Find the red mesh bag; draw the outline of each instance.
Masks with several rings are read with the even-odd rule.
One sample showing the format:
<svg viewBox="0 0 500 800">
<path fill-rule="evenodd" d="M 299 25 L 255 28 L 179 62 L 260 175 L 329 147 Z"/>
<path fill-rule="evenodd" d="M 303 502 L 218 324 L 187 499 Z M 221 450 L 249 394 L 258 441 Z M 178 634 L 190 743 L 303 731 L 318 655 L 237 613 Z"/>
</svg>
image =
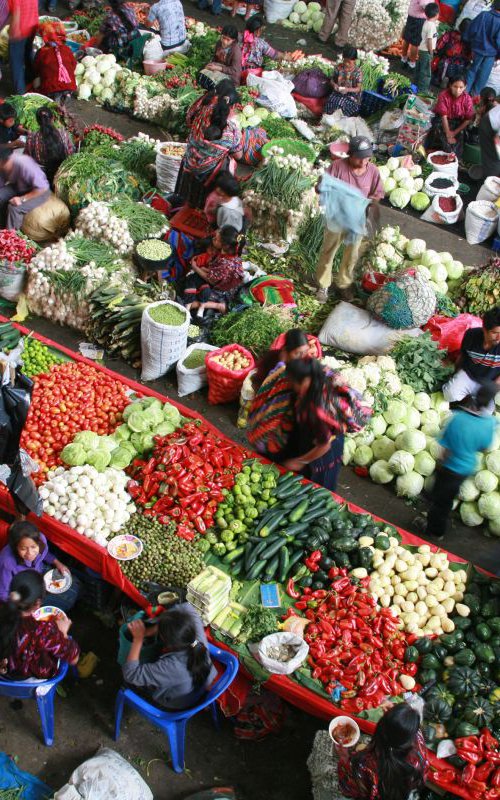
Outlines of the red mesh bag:
<svg viewBox="0 0 500 800">
<path fill-rule="evenodd" d="M 209 390 L 208 395 L 208 400 L 210 404 L 219 404 L 231 402 L 239 398 L 240 393 L 243 382 L 248 374 L 255 366 L 254 358 L 250 352 L 238 344 L 231 344 L 211 352 L 207 355 L 205 360 Z M 228 368 L 213 359 L 225 353 L 232 353 L 237 352 L 246 357 L 249 363 L 244 369 L 234 370 Z"/>
<path fill-rule="evenodd" d="M 310 334 L 307 334 L 307 338 L 309 343 L 309 356 L 319 359 L 322 357 L 322 349 L 319 340 L 314 336 Z M 274 340 L 270 347 L 271 351 L 281 350 L 284 346 L 286 337 L 286 333 L 282 333 Z"/>
</svg>

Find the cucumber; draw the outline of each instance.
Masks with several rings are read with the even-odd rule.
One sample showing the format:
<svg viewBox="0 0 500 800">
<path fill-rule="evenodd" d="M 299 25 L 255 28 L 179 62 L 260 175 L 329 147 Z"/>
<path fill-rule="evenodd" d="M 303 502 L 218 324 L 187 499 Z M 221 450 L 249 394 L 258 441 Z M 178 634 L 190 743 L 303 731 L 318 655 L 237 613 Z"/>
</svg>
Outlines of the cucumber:
<svg viewBox="0 0 500 800">
<path fill-rule="evenodd" d="M 309 499 L 306 498 L 290 513 L 288 518 L 290 523 L 297 523 L 304 515 L 309 506 Z"/>
<path fill-rule="evenodd" d="M 283 510 L 290 511 L 294 509 L 302 500 L 310 494 L 309 487 L 304 491 L 298 491 L 294 493 L 293 497 L 281 503 L 280 505 Z"/>
<path fill-rule="evenodd" d="M 302 533 L 305 537 L 309 536 L 308 531 L 304 530 L 303 519 L 301 521 L 292 525 L 288 525 L 283 532 L 283 535 L 290 537 L 296 537 L 297 535 Z"/>
<path fill-rule="evenodd" d="M 248 580 L 253 580 L 259 577 L 264 571 L 267 565 L 267 561 L 263 560 L 258 560 L 252 567 L 248 572 L 246 576 Z"/>
<path fill-rule="evenodd" d="M 289 566 L 289 572 L 304 556 L 304 551 L 301 547 L 300 549 L 294 551 L 290 553 Z"/>
<path fill-rule="evenodd" d="M 278 579 L 280 582 L 284 582 L 286 578 L 289 571 L 290 563 L 290 555 L 287 546 L 282 546 L 279 552 L 279 574 Z"/>
<path fill-rule="evenodd" d="M 256 529 L 256 533 L 260 534 L 263 538 L 267 536 L 276 528 L 277 528 L 282 518 L 282 511 L 274 510 L 271 515 L 266 515 L 259 524 Z"/>
<path fill-rule="evenodd" d="M 268 541 L 265 539 L 260 539 L 260 543 L 256 546 L 250 549 L 250 553 L 247 560 L 245 556 L 245 566 L 247 570 L 250 570 L 259 559 L 262 552 L 268 545 Z"/>
<path fill-rule="evenodd" d="M 320 506 L 315 509 L 308 509 L 307 511 L 301 519 L 301 521 L 304 525 L 311 522 L 324 514 L 327 509 L 325 506 Z"/>
<path fill-rule="evenodd" d="M 278 553 L 268 564 L 264 576 L 263 581 L 266 582 L 272 581 L 276 576 L 277 571 L 279 566 L 280 557 Z"/>
<path fill-rule="evenodd" d="M 245 550 L 245 546 L 239 546 L 224 556 L 223 561 L 225 563 L 231 563 L 240 559 L 243 555 Z"/>
<path fill-rule="evenodd" d="M 260 558 L 265 561 L 268 561 L 275 556 L 283 545 L 283 539 L 280 537 L 278 540 L 273 542 L 260 553 Z"/>
</svg>

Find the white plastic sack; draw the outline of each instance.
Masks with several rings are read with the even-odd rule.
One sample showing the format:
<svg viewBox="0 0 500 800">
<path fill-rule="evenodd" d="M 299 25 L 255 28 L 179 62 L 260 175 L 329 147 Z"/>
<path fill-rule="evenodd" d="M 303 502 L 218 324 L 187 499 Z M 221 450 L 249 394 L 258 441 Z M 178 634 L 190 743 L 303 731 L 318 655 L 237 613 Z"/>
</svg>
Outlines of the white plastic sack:
<svg viewBox="0 0 500 800">
<path fill-rule="evenodd" d="M 26 268 L 24 264 L 16 265 L 5 262 L 0 262 L 0 297 L 9 301 L 17 301 L 23 290 L 26 276 Z"/>
<path fill-rule="evenodd" d="M 492 176 L 488 176 L 485 180 L 480 189 L 476 197 L 476 200 L 483 200 L 495 203 L 500 198 L 500 178 Z"/>
<path fill-rule="evenodd" d="M 165 375 L 168 371 L 185 353 L 187 346 L 187 334 L 190 323 L 190 315 L 183 306 L 172 301 L 160 301 L 149 305 L 144 310 L 141 321 L 141 341 L 142 365 L 141 380 L 146 381 L 154 380 Z M 149 314 L 150 308 L 169 303 L 185 313 L 185 322 L 178 326 L 169 326 L 154 321 Z"/>
<path fill-rule="evenodd" d="M 419 336 L 422 332 L 420 328 L 408 330 L 395 330 L 377 320 L 367 311 L 345 302 L 340 302 L 332 311 L 323 325 L 318 337 L 321 343 L 352 353 L 367 355 L 379 355 L 387 353 L 402 336 Z"/>
<path fill-rule="evenodd" d="M 463 203 L 462 198 L 458 195 L 455 196 L 456 206 L 455 211 L 446 212 L 440 207 L 439 202 L 441 198 L 439 195 L 435 195 L 432 201 L 432 203 L 421 216 L 421 220 L 432 222 L 438 224 L 454 224 L 458 220 L 463 209 Z"/>
<path fill-rule="evenodd" d="M 195 368 L 186 368 L 183 363 L 194 350 L 201 350 L 212 351 L 219 348 L 205 343 L 194 343 L 187 348 L 181 360 L 177 362 L 176 368 L 178 388 L 178 395 L 182 397 L 197 391 L 208 383 L 205 365 Z"/>
<path fill-rule="evenodd" d="M 144 47 L 143 54 L 143 60 L 152 61 L 159 61 L 163 60 L 164 56 L 163 49 L 161 45 L 161 40 L 159 35 L 153 35 L 147 42 Z"/>
<path fill-rule="evenodd" d="M 380 131 L 396 131 L 400 128 L 403 123 L 404 119 L 404 112 L 400 109 L 396 109 L 384 112 L 379 124 Z"/>
<path fill-rule="evenodd" d="M 289 675 L 299 668 L 306 659 L 309 651 L 309 647 L 305 641 L 300 637 L 290 632 L 280 632 L 266 636 L 258 643 L 249 647 L 253 655 L 260 664 L 271 673 Z M 279 646 L 281 645 L 291 645 L 296 648 L 296 654 L 290 661 L 284 662 L 275 660 L 267 655 L 270 648 Z"/>
<path fill-rule="evenodd" d="M 143 779 L 130 763 L 115 751 L 109 748 L 101 748 L 94 757 L 84 762 L 73 772 L 67 784 L 54 794 L 54 800 L 153 800 L 153 794 Z"/>
<path fill-rule="evenodd" d="M 434 163 L 435 156 L 450 156 L 450 154 L 443 151 L 435 151 L 426 158 L 428 163 L 432 168 L 434 172 L 440 172 L 450 176 L 456 179 L 458 175 L 458 160 L 455 154 L 453 161 L 443 164 Z"/>
<path fill-rule="evenodd" d="M 256 88 L 259 92 L 258 103 L 278 113 L 282 116 L 288 118 L 292 118 L 297 116 L 297 108 L 292 93 L 295 87 L 292 81 L 286 79 L 282 74 L 277 71 L 264 71 L 261 77 L 250 73 L 247 77 L 247 87 L 252 88 Z"/>
<path fill-rule="evenodd" d="M 467 208 L 465 218 L 465 230 L 467 242 L 472 245 L 480 243 L 488 239 L 494 232 L 498 223 L 498 210 L 494 204 L 487 201 L 482 200 L 478 201 L 472 201 Z"/>
<path fill-rule="evenodd" d="M 424 184 L 423 191 L 431 197 L 437 195 L 445 197 L 455 196 L 458 192 L 459 184 L 457 178 L 450 174 L 444 175 L 441 172 L 435 171 L 429 175 Z M 451 180 L 451 185 L 444 188 L 439 188 L 432 185 L 435 180 L 444 178 Z"/>
<path fill-rule="evenodd" d="M 170 192 L 174 190 L 177 180 L 178 173 L 181 165 L 182 157 L 174 155 L 166 155 L 162 152 L 162 148 L 169 145 L 177 147 L 181 147 L 185 149 L 187 145 L 185 143 L 173 142 L 163 142 L 158 145 L 155 165 L 157 177 L 157 187 L 163 192 Z"/>
<path fill-rule="evenodd" d="M 468 0 L 463 7 L 461 12 L 455 23 L 455 29 L 459 30 L 461 22 L 465 19 L 472 21 L 482 12 L 490 9 L 490 3 L 486 0 Z M 491 85 L 488 81 L 485 85 L 489 86 Z"/>
<path fill-rule="evenodd" d="M 295 0 L 264 0 L 264 6 L 265 16 L 268 23 L 272 24 L 282 20 L 287 19 L 293 8 Z"/>
</svg>

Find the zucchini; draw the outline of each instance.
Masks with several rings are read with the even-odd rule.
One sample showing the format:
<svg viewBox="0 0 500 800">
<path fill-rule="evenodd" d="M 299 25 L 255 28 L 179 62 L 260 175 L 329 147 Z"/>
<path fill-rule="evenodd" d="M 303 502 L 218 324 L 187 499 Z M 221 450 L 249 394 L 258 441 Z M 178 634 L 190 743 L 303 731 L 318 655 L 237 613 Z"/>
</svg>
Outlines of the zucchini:
<svg viewBox="0 0 500 800">
<path fill-rule="evenodd" d="M 268 561 L 275 556 L 283 545 L 283 540 L 280 536 L 276 541 L 274 541 L 267 547 L 261 552 L 260 557 L 263 561 Z"/>
<path fill-rule="evenodd" d="M 268 561 L 258 560 L 247 573 L 247 580 L 253 580 L 259 577 L 264 571 Z"/>
<path fill-rule="evenodd" d="M 310 501 L 306 498 L 290 513 L 288 518 L 290 523 L 297 523 L 304 515 L 309 506 Z"/>
<path fill-rule="evenodd" d="M 236 548 L 227 554 L 223 558 L 223 563 L 231 563 L 240 559 L 243 555 L 246 547 L 242 545 Z"/>
<path fill-rule="evenodd" d="M 254 548 L 250 547 L 250 551 L 247 559 L 247 554 L 245 554 L 245 567 L 247 571 L 250 570 L 259 559 L 261 553 L 269 544 L 268 540 L 264 539 L 260 539 L 260 543 L 253 547 Z"/>
<path fill-rule="evenodd" d="M 290 555 L 287 547 L 283 545 L 279 552 L 279 572 L 278 579 L 281 583 L 285 581 L 289 571 L 290 565 Z"/>
<path fill-rule="evenodd" d="M 259 535 L 264 538 L 266 538 L 275 530 L 279 527 L 280 523 L 283 518 L 282 512 L 281 510 L 276 512 L 276 516 L 266 523 L 259 531 Z"/>
<path fill-rule="evenodd" d="M 301 520 L 303 524 L 307 524 L 316 520 L 323 515 L 326 509 L 323 505 L 315 509 L 308 509 L 306 513 L 303 516 Z"/>
<path fill-rule="evenodd" d="M 289 566 L 289 571 L 291 571 L 292 567 L 294 567 L 296 563 L 302 559 L 304 555 L 304 550 L 303 552 L 302 548 L 290 553 Z"/>
<path fill-rule="evenodd" d="M 263 580 L 266 582 L 272 581 L 276 577 L 276 573 L 278 569 L 280 558 L 279 553 L 268 563 L 265 572 Z"/>
</svg>

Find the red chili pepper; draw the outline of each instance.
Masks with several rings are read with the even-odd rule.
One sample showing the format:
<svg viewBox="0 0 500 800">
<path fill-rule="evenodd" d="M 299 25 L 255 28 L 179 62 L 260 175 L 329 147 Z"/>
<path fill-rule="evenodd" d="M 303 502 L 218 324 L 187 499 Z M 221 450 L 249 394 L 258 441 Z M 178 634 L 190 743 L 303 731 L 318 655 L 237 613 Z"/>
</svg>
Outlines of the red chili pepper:
<svg viewBox="0 0 500 800">
<path fill-rule="evenodd" d="M 303 600 L 299 600 L 296 604 L 295 602 L 295 608 L 299 610 L 303 610 L 307 609 L 307 601 Z"/>
<path fill-rule="evenodd" d="M 465 749 L 457 747 L 457 754 L 458 756 L 472 765 L 476 765 L 481 762 L 483 758 L 482 754 L 478 751 L 474 750 Z"/>
<path fill-rule="evenodd" d="M 205 523 L 201 517 L 197 517 L 195 520 L 195 526 L 198 532 L 202 534 L 206 532 L 207 528 Z"/>
<path fill-rule="evenodd" d="M 468 785 L 471 781 L 475 779 L 476 767 L 472 764 L 468 764 L 463 770 L 461 776 L 461 781 L 464 785 Z"/>
<path fill-rule="evenodd" d="M 485 795 L 486 799 L 487 800 L 500 800 L 500 788 L 496 787 L 493 787 L 486 791 Z"/>
<path fill-rule="evenodd" d="M 484 755 L 488 762 L 496 766 L 500 765 L 500 752 L 496 751 L 486 751 Z"/>
<path fill-rule="evenodd" d="M 476 767 L 475 779 L 481 781 L 488 782 L 488 778 L 493 772 L 495 768 L 494 765 L 488 762 L 484 762 L 486 763 L 480 765 Z"/>
<path fill-rule="evenodd" d="M 493 736 L 491 732 L 488 728 L 483 728 L 480 733 L 479 742 L 481 748 L 488 750 L 497 750 L 499 747 L 499 743 L 498 739 Z"/>
<path fill-rule="evenodd" d="M 491 778 L 489 782 L 491 787 L 498 788 L 500 788 L 500 767 L 497 767 Z"/>
<path fill-rule="evenodd" d="M 286 585 L 286 591 L 287 595 L 293 598 L 298 598 L 302 595 L 301 594 L 295 587 L 294 581 L 292 577 L 290 577 Z"/>
</svg>

